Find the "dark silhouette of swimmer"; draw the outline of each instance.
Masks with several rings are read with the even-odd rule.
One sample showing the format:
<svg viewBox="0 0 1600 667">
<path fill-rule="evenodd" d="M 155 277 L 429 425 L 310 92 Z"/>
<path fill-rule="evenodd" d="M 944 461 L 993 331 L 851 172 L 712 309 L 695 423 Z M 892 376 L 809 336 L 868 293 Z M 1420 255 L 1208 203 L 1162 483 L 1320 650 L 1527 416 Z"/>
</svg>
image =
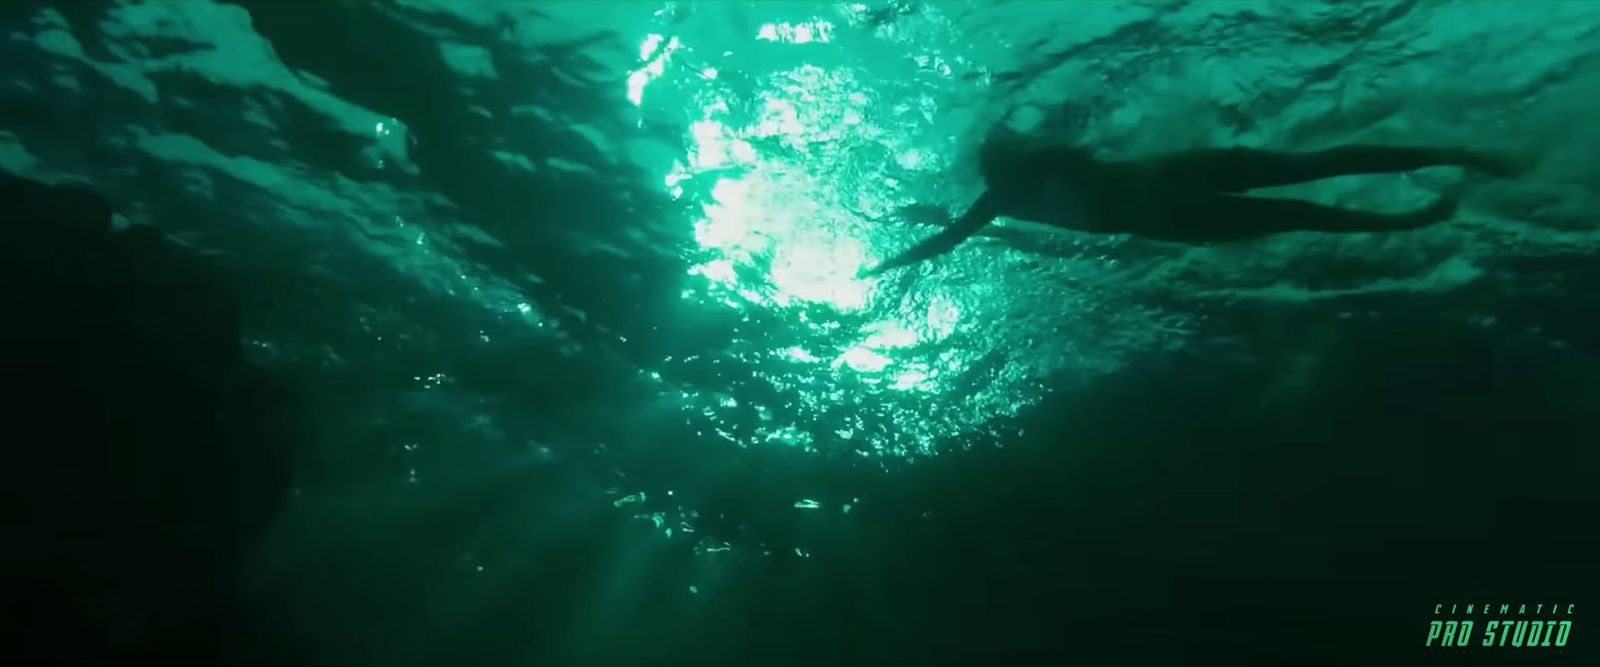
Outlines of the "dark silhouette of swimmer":
<svg viewBox="0 0 1600 667">
<path fill-rule="evenodd" d="M 945 254 L 1000 215 L 1085 232 L 1130 235 L 1157 240 L 1192 244 L 1243 240 L 1292 231 L 1315 231 L 1336 233 L 1385 232 L 1414 229 L 1445 221 L 1454 215 L 1456 199 L 1446 195 L 1416 210 L 1400 213 L 1379 213 L 1340 208 L 1305 201 L 1249 196 L 1249 190 L 1293 184 L 1344 175 L 1403 172 L 1433 166 L 1458 166 L 1500 177 L 1515 177 L 1524 169 L 1502 155 L 1455 148 L 1350 145 L 1312 152 L 1294 153 L 1242 148 L 1206 148 L 1159 155 L 1132 161 L 1100 161 L 1083 148 L 1059 143 L 1042 143 L 1014 132 L 992 132 L 980 150 L 980 169 L 988 188 L 964 214 L 939 233 L 862 274 L 868 277 Z"/>
</svg>

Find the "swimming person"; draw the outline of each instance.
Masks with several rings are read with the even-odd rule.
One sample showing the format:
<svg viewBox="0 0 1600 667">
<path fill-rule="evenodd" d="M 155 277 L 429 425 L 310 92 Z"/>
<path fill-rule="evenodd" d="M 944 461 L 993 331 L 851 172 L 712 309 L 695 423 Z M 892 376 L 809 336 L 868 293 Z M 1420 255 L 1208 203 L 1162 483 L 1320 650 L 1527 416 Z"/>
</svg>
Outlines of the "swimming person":
<svg viewBox="0 0 1600 667">
<path fill-rule="evenodd" d="M 1149 239 L 1192 244 L 1244 240 L 1297 230 L 1338 233 L 1403 231 L 1428 226 L 1452 218 L 1457 204 L 1452 196 L 1442 196 L 1426 206 L 1402 214 L 1367 212 L 1297 200 L 1248 196 L 1247 191 L 1346 175 L 1402 172 L 1433 166 L 1458 166 L 1499 177 L 1513 177 L 1525 170 L 1502 155 L 1456 148 L 1349 145 L 1311 152 L 1283 152 L 1245 148 L 1210 148 L 1189 150 L 1128 161 L 1100 161 L 1083 148 L 1059 143 L 1041 143 L 1015 132 L 992 132 L 979 151 L 980 170 L 988 188 L 965 213 L 941 232 L 861 274 L 864 278 L 945 254 L 1000 215 L 1089 233 L 1126 234 Z"/>
</svg>

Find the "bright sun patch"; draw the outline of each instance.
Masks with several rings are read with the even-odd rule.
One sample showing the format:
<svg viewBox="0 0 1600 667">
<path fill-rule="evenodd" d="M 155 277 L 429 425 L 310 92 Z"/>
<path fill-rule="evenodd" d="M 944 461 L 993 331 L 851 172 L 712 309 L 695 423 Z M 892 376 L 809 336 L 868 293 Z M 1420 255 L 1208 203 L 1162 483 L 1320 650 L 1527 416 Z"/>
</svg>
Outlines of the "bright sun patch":
<svg viewBox="0 0 1600 667">
<path fill-rule="evenodd" d="M 968 375 L 985 356 L 980 350 L 953 348 L 975 303 L 973 289 L 944 280 L 860 279 L 860 271 L 927 232 L 878 222 L 871 215 L 894 209 L 896 181 L 885 170 L 938 170 L 940 157 L 917 145 L 899 106 L 881 106 L 883 91 L 872 89 L 860 69 L 799 62 L 751 76 L 736 57 L 709 63 L 671 54 L 693 53 L 670 38 L 653 34 L 640 48 L 640 75 L 647 84 L 671 67 L 683 67 L 696 104 L 683 125 L 687 150 L 661 183 L 668 195 L 689 205 L 693 247 L 687 251 L 691 280 L 682 297 L 691 302 L 729 308 L 741 314 L 728 347 L 715 361 L 696 357 L 683 361 L 731 382 L 713 399 L 704 391 L 685 391 L 686 411 L 708 437 L 721 437 L 744 447 L 776 443 L 817 451 L 846 449 L 866 456 L 900 458 L 932 455 L 943 440 L 1019 407 L 1003 387 L 968 382 Z M 817 22 L 763 25 L 756 39 L 785 44 L 819 44 L 834 40 L 832 24 Z"/>
</svg>

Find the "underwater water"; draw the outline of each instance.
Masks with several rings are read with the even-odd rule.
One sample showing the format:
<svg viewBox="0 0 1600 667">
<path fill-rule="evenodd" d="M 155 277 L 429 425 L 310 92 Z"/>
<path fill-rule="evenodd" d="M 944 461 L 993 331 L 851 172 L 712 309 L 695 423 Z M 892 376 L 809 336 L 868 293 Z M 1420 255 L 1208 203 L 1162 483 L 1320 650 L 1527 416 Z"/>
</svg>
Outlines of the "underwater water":
<svg viewBox="0 0 1600 667">
<path fill-rule="evenodd" d="M 1532 655 L 1495 647 L 1451 659 L 1595 664 L 1582 613 L 1595 600 L 1600 412 L 1600 2 L 876 2 L 442 1 L 346 2 L 7 3 L 0 83 L 0 169 L 48 183 L 86 183 L 112 201 L 120 225 L 151 224 L 229 273 L 238 286 L 245 358 L 288 379 L 305 405 L 282 507 L 242 552 L 228 661 L 336 664 L 906 664 L 1010 660 L 1067 664 L 1393 664 L 1445 658 L 1424 644 L 1436 603 L 1576 603 L 1574 643 Z M 1307 150 L 1348 143 L 1458 144 L 1536 154 L 1539 166 L 1520 179 L 1486 179 L 1451 168 L 1333 179 L 1281 190 L 1321 202 L 1399 211 L 1445 192 L 1463 201 L 1450 223 L 1400 234 L 1291 234 L 1241 243 L 1181 246 L 1003 220 L 943 258 L 873 279 L 856 276 L 938 228 L 905 207 L 960 211 L 981 192 L 974 151 L 990 126 L 1065 117 L 1075 140 L 1116 158 L 1215 145 Z"/>
</svg>

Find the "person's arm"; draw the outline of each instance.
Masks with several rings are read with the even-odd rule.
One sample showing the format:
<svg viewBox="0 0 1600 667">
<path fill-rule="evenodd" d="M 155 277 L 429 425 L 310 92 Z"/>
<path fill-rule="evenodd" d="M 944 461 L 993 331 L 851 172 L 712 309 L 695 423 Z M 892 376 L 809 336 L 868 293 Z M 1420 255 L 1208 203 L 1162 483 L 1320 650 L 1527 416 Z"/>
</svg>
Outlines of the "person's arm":
<svg viewBox="0 0 1600 667">
<path fill-rule="evenodd" d="M 944 230 L 877 266 L 861 272 L 860 277 L 875 276 L 892 269 L 910 265 L 947 253 L 999 215 L 993 193 L 986 191 L 969 209 L 963 216 Z"/>
</svg>

